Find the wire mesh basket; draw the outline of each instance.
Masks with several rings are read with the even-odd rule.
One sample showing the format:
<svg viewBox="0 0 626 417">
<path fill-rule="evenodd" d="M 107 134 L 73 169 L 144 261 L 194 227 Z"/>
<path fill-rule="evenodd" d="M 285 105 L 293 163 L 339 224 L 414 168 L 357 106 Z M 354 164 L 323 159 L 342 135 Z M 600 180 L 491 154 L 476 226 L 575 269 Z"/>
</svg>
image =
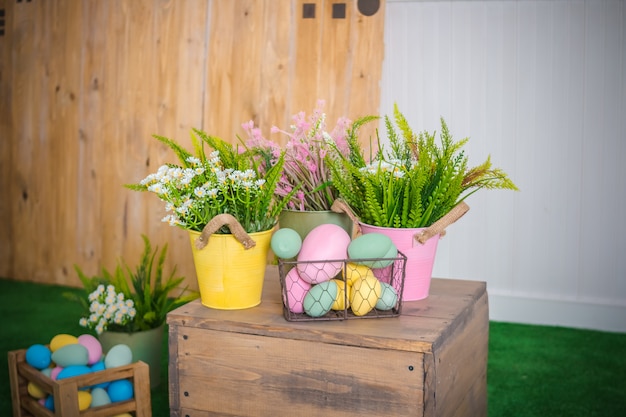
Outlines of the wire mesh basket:
<svg viewBox="0 0 626 417">
<path fill-rule="evenodd" d="M 286 321 L 321 321 L 355 319 L 395 317 L 400 315 L 407 257 L 399 251 L 395 258 L 378 258 L 300 261 L 279 259 L 278 265 L 283 303 L 283 313 Z"/>
</svg>

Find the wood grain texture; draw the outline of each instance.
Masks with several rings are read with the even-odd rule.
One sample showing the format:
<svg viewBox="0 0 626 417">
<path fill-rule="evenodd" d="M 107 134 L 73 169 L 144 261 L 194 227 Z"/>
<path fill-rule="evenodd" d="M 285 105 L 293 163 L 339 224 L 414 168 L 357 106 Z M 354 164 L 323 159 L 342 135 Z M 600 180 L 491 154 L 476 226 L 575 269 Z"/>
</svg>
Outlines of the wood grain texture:
<svg viewBox="0 0 626 417">
<path fill-rule="evenodd" d="M 12 220 L 14 205 L 12 199 L 15 194 L 12 190 L 16 183 L 11 177 L 13 173 L 13 166 L 10 162 L 12 158 L 13 137 L 12 124 L 12 91 L 11 84 L 5 81 L 12 79 L 12 46 L 16 41 L 14 37 L 13 22 L 4 18 L 4 35 L 0 37 L 0 191 L 5 198 L 0 198 L 0 218 Z M 2 221 L 0 225 L 0 242 L 4 242 L 0 246 L 0 276 L 9 276 L 14 250 L 10 243 L 14 232 L 13 221 Z M 13 7 L 15 3 L 9 0 L 0 0 L 0 9 L 4 10 L 6 16 L 14 16 Z"/>
<path fill-rule="evenodd" d="M 189 145 L 192 127 L 234 142 L 244 133 L 240 124 L 252 119 L 268 137 L 273 124 L 287 129 L 294 113 L 313 110 L 318 99 L 325 99 L 330 127 L 340 115 L 352 118 L 378 111 L 377 86 L 367 87 L 369 100 L 355 102 L 351 96 L 354 62 L 368 61 L 373 49 L 352 45 L 357 20 L 383 28 L 383 13 L 359 19 L 355 0 L 346 3 L 346 19 L 332 19 L 332 1 L 316 0 L 316 19 L 302 19 L 302 1 L 244 0 L 122 0 L 114 2 L 85 2 L 77 0 L 60 0 L 53 2 L 2 2 L 7 17 L 5 35 L 0 38 L 0 93 L 0 155 L 2 198 L 0 212 L 6 220 L 0 227 L 0 275 L 16 279 L 79 286 L 74 267 L 75 263 L 91 276 L 104 267 L 113 270 L 121 257 L 134 267 L 144 246 L 140 234 L 146 234 L 156 246 L 168 244 L 169 256 L 164 268 L 169 271 L 175 264 L 190 286 L 197 287 L 187 232 L 160 222 L 165 213 L 163 204 L 152 195 L 129 191 L 123 184 L 138 182 L 165 162 L 175 162 L 175 155 L 151 136 L 156 133 Z M 382 32 L 372 31 L 373 44 L 382 52 Z M 277 135 L 271 138 L 282 143 L 288 138 Z M 382 67 L 382 58 L 367 65 Z"/>
<path fill-rule="evenodd" d="M 485 282 L 434 279 L 431 288 L 433 299 L 405 302 L 403 308 L 406 313 L 394 318 L 333 321 L 290 322 L 284 320 L 276 267 L 268 267 L 262 303 L 253 309 L 224 311 L 206 308 L 197 300 L 168 314 L 170 333 L 170 370 L 171 404 L 173 415 L 240 415 L 253 416 L 274 415 L 297 409 L 307 415 L 415 415 L 419 416 L 486 415 L 486 379 L 488 331 L 488 306 Z"/>
</svg>

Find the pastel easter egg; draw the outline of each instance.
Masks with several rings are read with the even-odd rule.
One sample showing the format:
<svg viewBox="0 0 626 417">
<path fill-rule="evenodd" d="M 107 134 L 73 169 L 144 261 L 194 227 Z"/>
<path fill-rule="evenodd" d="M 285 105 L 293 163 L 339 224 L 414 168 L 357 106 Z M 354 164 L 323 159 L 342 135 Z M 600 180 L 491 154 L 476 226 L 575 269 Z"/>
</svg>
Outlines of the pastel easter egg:
<svg viewBox="0 0 626 417">
<path fill-rule="evenodd" d="M 306 281 L 312 284 L 318 284 L 325 281 L 329 281 L 340 273 L 343 267 L 343 261 L 347 255 L 347 249 L 350 242 L 350 237 L 346 231 L 338 225 L 332 224 L 322 224 L 311 230 L 304 240 L 300 251 L 297 258 L 298 263 L 297 267 L 301 277 Z"/>
<path fill-rule="evenodd" d="M 43 369 L 42 368 L 41 373 L 50 378 L 51 378 L 52 368 L 48 367 L 48 368 Z"/>
<path fill-rule="evenodd" d="M 91 404 L 92 400 L 92 396 L 90 392 L 86 391 L 78 391 L 78 397 L 79 411 L 83 411 L 89 408 Z"/>
<path fill-rule="evenodd" d="M 342 271 L 346 281 L 350 287 L 352 286 L 356 280 L 361 278 L 370 277 L 375 278 L 375 275 L 371 268 L 367 266 L 353 263 L 347 261 L 345 271 Z"/>
<path fill-rule="evenodd" d="M 332 281 L 326 281 L 313 286 L 306 295 L 304 301 L 304 307 L 305 313 L 312 317 L 319 317 L 323 316 L 329 312 L 337 296 L 338 288 L 335 282 L 331 280 Z"/>
<path fill-rule="evenodd" d="M 53 412 L 54 412 L 55 408 L 54 403 L 54 396 L 50 395 L 45 400 L 44 406 L 49 410 Z"/>
<path fill-rule="evenodd" d="M 382 292 L 382 287 L 380 282 L 375 278 L 368 277 L 359 279 L 353 284 L 350 297 L 351 309 L 356 316 L 363 316 L 373 310 Z"/>
<path fill-rule="evenodd" d="M 89 360 L 89 354 L 87 348 L 81 344 L 75 343 L 77 344 L 70 344 L 62 346 L 52 353 L 52 360 L 57 366 L 66 367 L 73 365 L 87 365 Z"/>
<path fill-rule="evenodd" d="M 75 336 L 68 334 L 56 334 L 51 340 L 49 344 L 51 351 L 54 352 L 60 348 L 66 345 L 73 344 L 77 344 L 79 339 Z"/>
<path fill-rule="evenodd" d="M 107 389 L 107 392 L 111 401 L 112 402 L 116 402 L 125 401 L 133 398 L 134 393 L 133 389 L 133 385 L 129 381 L 125 379 L 120 380 L 112 381 Z"/>
<path fill-rule="evenodd" d="M 54 380 L 57 380 L 58 375 L 63 369 L 64 368 L 60 366 L 56 366 L 51 370 L 50 374 L 50 378 Z"/>
<path fill-rule="evenodd" d="M 78 337 L 78 343 L 86 348 L 88 352 L 88 362 L 87 364 L 91 365 L 101 360 L 103 352 L 101 343 L 95 336 L 88 334 L 83 334 Z"/>
<path fill-rule="evenodd" d="M 56 379 L 59 380 L 87 374 L 92 373 L 91 368 L 85 365 L 70 365 L 70 366 L 63 368 L 58 374 Z"/>
<path fill-rule="evenodd" d="M 270 244 L 275 255 L 283 259 L 288 259 L 295 258 L 298 254 L 302 246 L 302 240 L 299 234 L 294 229 L 286 228 L 280 228 L 273 233 Z"/>
<path fill-rule="evenodd" d="M 129 346 L 124 344 L 119 344 L 113 346 L 107 353 L 104 360 L 105 368 L 108 369 L 127 365 L 131 364 L 133 359 L 131 350 Z"/>
<path fill-rule="evenodd" d="M 347 283 L 340 279 L 333 279 L 332 281 L 336 284 L 338 289 L 336 298 L 331 307 L 331 309 L 337 311 L 341 311 L 348 307 L 349 307 L 349 299 L 347 295 L 350 293 L 350 287 L 348 284 L 348 291 L 345 290 L 346 284 Z"/>
<path fill-rule="evenodd" d="M 391 310 L 397 304 L 398 300 L 398 295 L 395 289 L 391 285 L 387 283 L 381 282 L 382 292 L 380 297 L 376 303 L 375 308 L 379 310 Z"/>
<path fill-rule="evenodd" d="M 91 407 L 97 407 L 110 404 L 111 400 L 107 392 L 104 388 L 96 387 L 91 390 L 92 399 L 91 402 Z"/>
<path fill-rule="evenodd" d="M 391 264 L 397 256 L 397 249 L 395 245 L 389 237 L 383 234 L 374 232 L 361 235 L 351 241 L 348 247 L 348 256 L 352 262 L 368 266 L 371 268 L 382 268 Z"/>
<path fill-rule="evenodd" d="M 102 371 L 106 369 L 105 366 L 104 360 L 101 360 L 90 366 L 92 372 L 97 372 Z M 93 386 L 92 388 L 102 388 L 106 389 L 111 381 L 106 381 L 101 383 L 100 383 Z"/>
<path fill-rule="evenodd" d="M 31 382 L 28 383 L 27 387 L 27 391 L 30 396 L 37 399 L 45 399 L 45 398 L 48 394 L 41 388 L 37 385 L 31 381 Z"/>
<path fill-rule="evenodd" d="M 311 284 L 302 279 L 299 274 L 297 268 L 293 268 L 285 275 L 285 292 L 283 296 L 284 303 L 291 312 L 299 314 L 304 312 L 303 302 L 306 295 L 311 288 Z"/>
<path fill-rule="evenodd" d="M 51 352 L 49 348 L 41 344 L 34 344 L 27 349 L 25 353 L 25 361 L 31 366 L 37 369 L 41 370 L 50 366 L 51 362 Z"/>
</svg>

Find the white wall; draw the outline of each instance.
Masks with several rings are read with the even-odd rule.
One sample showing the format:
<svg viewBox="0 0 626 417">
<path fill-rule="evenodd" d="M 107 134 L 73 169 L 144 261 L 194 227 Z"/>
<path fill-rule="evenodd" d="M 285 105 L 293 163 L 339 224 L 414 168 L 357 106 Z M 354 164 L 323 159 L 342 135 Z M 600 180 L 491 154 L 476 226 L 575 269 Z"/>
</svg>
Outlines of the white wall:
<svg viewBox="0 0 626 417">
<path fill-rule="evenodd" d="M 395 101 L 415 130 L 439 130 L 439 116 L 443 116 L 455 138 L 471 137 L 467 147 L 471 163 L 481 163 L 490 153 L 495 166 L 505 169 L 522 191 L 483 191 L 468 199 L 471 210 L 457 223 L 451 226 L 439 245 L 433 276 L 487 281 L 492 320 L 564 326 L 626 332 L 626 2 L 618 0 L 538 1 L 431 1 L 387 0 L 381 114 L 391 114 Z"/>
</svg>

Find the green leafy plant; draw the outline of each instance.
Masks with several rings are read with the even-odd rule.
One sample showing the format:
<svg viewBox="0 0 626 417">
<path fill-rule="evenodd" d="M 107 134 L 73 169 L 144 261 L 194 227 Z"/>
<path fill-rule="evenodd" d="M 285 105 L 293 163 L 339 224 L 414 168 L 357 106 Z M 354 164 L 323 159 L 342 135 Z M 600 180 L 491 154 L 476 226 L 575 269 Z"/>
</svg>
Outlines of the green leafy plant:
<svg viewBox="0 0 626 417">
<path fill-rule="evenodd" d="M 395 104 L 393 118 L 385 115 L 384 120 L 390 148 L 385 150 L 378 136 L 378 152 L 372 157 L 366 159 L 359 145 L 358 135 L 354 132 L 347 137 L 351 152 L 347 157 L 336 151 L 329 161 L 332 180 L 340 196 L 364 223 L 382 227 L 409 228 L 428 227 L 446 214 L 455 206 L 480 189 L 502 189 L 519 190 L 502 169 L 492 167 L 490 156 L 481 164 L 472 168 L 468 168 L 468 159 L 463 148 L 470 138 L 454 141 L 445 122 L 441 117 L 441 130 L 438 144 L 435 133 L 422 132 L 415 134 L 404 116 Z"/>
<path fill-rule="evenodd" d="M 274 193 L 281 177 L 284 161 L 284 155 L 279 155 L 275 164 L 267 170 L 261 170 L 247 151 L 238 149 L 231 144 L 197 129 L 193 129 L 192 138 L 193 152 L 186 150 L 175 141 L 162 136 L 152 136 L 167 146 L 177 155 L 181 165 L 167 164 L 160 167 L 157 172 L 149 175 L 138 184 L 125 184 L 127 188 L 138 191 L 147 191 L 155 193 L 165 204 L 167 214 L 162 221 L 188 230 L 201 231 L 212 218 L 220 214 L 229 214 L 236 218 L 246 232 L 250 233 L 270 230 L 277 224 L 279 215 L 289 199 L 279 199 Z M 224 226 L 216 232 L 222 234 L 230 234 L 229 226 Z M 205 145 L 211 149 L 210 153 L 205 152 Z"/>
<path fill-rule="evenodd" d="M 168 275 L 164 274 L 163 268 L 167 253 L 167 244 L 159 251 L 159 247 L 153 248 L 147 236 L 143 235 L 144 248 L 138 264 L 133 270 L 123 259 L 119 260 L 115 270 L 111 272 L 103 267 L 101 274 L 91 277 L 86 276 L 79 266 L 73 265 L 84 288 L 83 297 L 75 292 L 63 294 L 66 298 L 79 302 L 85 310 L 85 316 L 78 322 L 83 326 L 94 330 L 99 334 L 106 330 L 134 332 L 156 328 L 165 324 L 167 313 L 199 297 L 199 293 L 193 290 L 189 290 L 187 286 L 180 288 L 186 278 L 176 276 L 176 266 Z M 115 314 L 121 310 L 126 315 L 115 320 Z M 126 313 L 124 306 L 132 313 Z"/>
</svg>

